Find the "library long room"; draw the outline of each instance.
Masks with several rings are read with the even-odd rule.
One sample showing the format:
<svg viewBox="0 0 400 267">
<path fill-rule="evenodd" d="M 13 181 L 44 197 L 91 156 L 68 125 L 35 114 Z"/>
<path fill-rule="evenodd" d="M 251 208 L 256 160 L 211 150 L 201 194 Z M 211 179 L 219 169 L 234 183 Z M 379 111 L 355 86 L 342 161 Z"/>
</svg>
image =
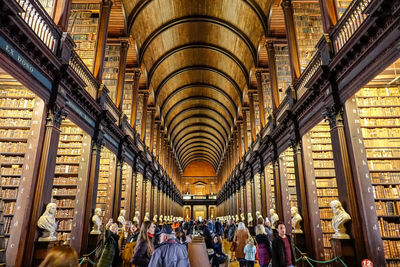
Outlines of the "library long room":
<svg viewBox="0 0 400 267">
<path fill-rule="evenodd" d="M 203 0 L 0 0 L 0 266 L 19 267 L 100 266 L 104 267 L 145 266 L 241 267 L 246 266 L 314 266 L 351 267 L 355 266 L 400 267 L 400 0 L 235 0 L 225 1 Z"/>
</svg>

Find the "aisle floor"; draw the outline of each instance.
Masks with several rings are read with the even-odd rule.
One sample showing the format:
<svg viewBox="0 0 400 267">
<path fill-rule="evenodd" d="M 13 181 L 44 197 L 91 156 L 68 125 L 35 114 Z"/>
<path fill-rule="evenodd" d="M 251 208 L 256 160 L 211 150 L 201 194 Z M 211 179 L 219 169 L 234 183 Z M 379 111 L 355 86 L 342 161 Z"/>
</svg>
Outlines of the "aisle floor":
<svg viewBox="0 0 400 267">
<path fill-rule="evenodd" d="M 223 239 L 223 252 L 228 255 L 229 255 L 229 258 L 232 259 L 232 252 L 230 250 L 231 243 L 229 242 L 225 239 Z M 238 261 L 233 261 L 235 262 L 230 262 L 229 267 L 239 267 L 239 265 Z M 255 267 L 259 267 L 259 265 L 256 261 L 255 266 Z"/>
</svg>

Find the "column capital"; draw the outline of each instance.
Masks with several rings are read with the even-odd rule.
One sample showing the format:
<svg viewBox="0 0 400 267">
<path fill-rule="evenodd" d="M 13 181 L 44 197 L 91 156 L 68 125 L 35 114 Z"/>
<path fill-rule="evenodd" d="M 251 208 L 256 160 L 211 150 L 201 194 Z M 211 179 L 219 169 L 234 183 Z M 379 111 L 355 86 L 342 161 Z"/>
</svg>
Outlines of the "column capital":
<svg viewBox="0 0 400 267">
<path fill-rule="evenodd" d="M 322 114 L 324 118 L 326 118 L 328 121 L 331 129 L 335 128 L 338 126 L 342 126 L 343 124 L 343 108 L 339 108 L 339 109 L 334 106 L 328 106 L 330 107 L 326 107 Z"/>
<path fill-rule="evenodd" d="M 47 115 L 46 122 L 46 126 L 50 126 L 60 129 L 62 121 L 67 117 L 68 113 L 64 108 L 65 107 L 60 107 L 57 105 L 53 105 L 53 107 L 48 110 Z"/>
</svg>

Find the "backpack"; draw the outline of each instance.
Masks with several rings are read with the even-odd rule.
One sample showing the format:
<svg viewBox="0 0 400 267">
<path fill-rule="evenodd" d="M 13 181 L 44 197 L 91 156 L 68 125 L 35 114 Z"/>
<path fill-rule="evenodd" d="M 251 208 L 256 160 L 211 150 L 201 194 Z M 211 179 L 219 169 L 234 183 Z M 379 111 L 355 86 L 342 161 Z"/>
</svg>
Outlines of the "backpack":
<svg viewBox="0 0 400 267">
<path fill-rule="evenodd" d="M 132 258 L 133 258 L 134 254 L 134 250 L 136 245 L 136 241 L 134 241 L 126 244 L 121 256 L 124 263 L 130 263 Z"/>
</svg>

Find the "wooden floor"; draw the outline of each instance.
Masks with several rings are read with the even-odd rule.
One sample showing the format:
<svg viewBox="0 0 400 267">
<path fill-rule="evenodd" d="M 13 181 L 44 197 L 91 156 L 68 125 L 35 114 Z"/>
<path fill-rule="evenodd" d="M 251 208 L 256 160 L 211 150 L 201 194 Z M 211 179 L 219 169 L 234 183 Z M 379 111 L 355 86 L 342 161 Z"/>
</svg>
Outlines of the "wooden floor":
<svg viewBox="0 0 400 267">
<path fill-rule="evenodd" d="M 231 251 L 230 250 L 231 243 L 224 239 L 223 242 L 223 252 L 228 255 L 230 259 L 234 258 Z M 239 263 L 236 261 L 232 262 L 230 262 L 229 267 L 239 267 Z M 255 267 L 259 267 L 259 265 L 256 261 Z"/>
</svg>

